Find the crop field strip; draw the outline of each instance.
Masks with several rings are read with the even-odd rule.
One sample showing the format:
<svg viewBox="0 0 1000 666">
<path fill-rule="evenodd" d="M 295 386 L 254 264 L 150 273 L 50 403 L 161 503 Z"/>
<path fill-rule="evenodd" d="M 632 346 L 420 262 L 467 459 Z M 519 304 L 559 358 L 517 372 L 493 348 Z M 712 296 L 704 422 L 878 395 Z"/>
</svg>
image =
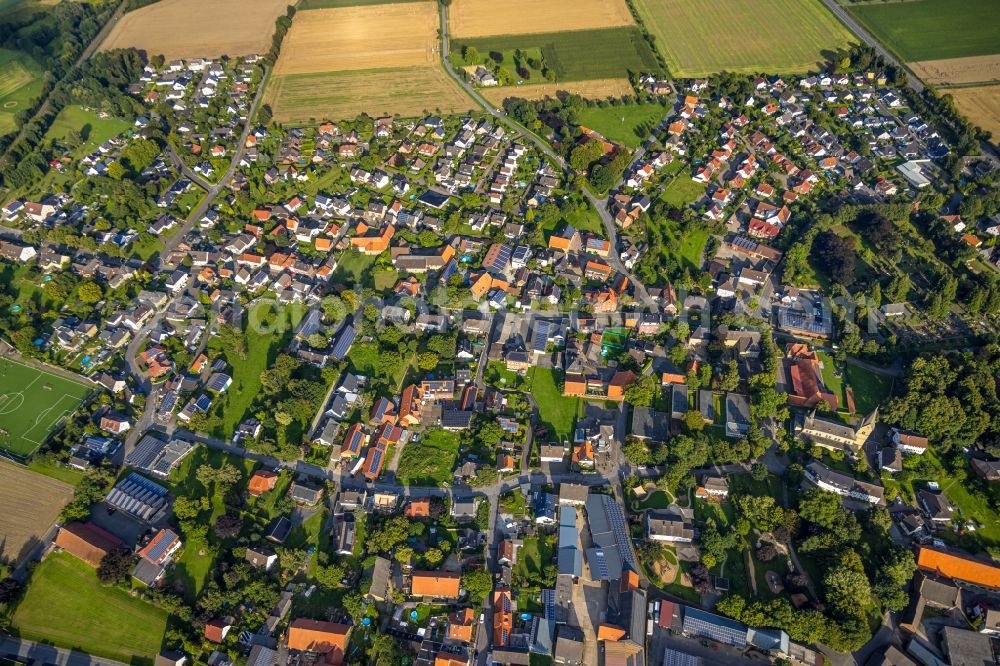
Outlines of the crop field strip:
<svg viewBox="0 0 1000 666">
<path fill-rule="evenodd" d="M 131 47 L 146 51 L 148 55 L 161 54 L 168 59 L 201 57 L 214 58 L 224 55 L 235 56 L 265 53 L 270 47 L 276 19 L 285 13 L 288 4 L 287 0 L 210 0 L 160 0 L 155 3 L 130 12 L 121 18 L 101 46 L 102 50 Z"/>
<path fill-rule="evenodd" d="M 536 100 L 548 98 L 556 98 L 559 93 L 565 92 L 579 95 L 586 99 L 604 99 L 610 97 L 619 97 L 633 94 L 634 90 L 628 80 L 624 78 L 612 78 L 582 81 L 570 81 L 558 83 L 529 84 L 520 86 L 507 86 L 479 89 L 479 93 L 492 104 L 499 105 L 506 99 L 513 98 Z"/>
<path fill-rule="evenodd" d="M 992 85 L 992 86 L 968 87 L 949 89 L 942 91 L 952 95 L 958 109 L 969 121 L 985 130 L 992 132 L 994 137 L 1000 136 L 1000 85 Z"/>
<path fill-rule="evenodd" d="M 473 46 L 485 57 L 492 51 L 504 51 L 518 49 L 540 48 L 545 63 L 555 74 L 557 82 L 596 80 L 622 78 L 626 73 L 656 70 L 659 66 L 655 55 L 636 26 L 600 29 L 540 33 L 520 35 L 501 35 L 468 39 L 453 39 L 452 49 L 457 51 L 466 46 Z"/>
<path fill-rule="evenodd" d="M 385 4 L 395 4 L 411 2 L 433 2 L 433 0 L 300 0 L 298 7 L 299 11 L 318 9 L 348 7 L 365 6 Z"/>
<path fill-rule="evenodd" d="M 281 75 L 360 70 L 376 67 L 389 68 L 436 64 L 438 41 L 436 35 L 438 24 L 436 5 L 428 2 L 413 2 L 303 11 L 297 14 L 284 41 L 274 74 Z"/>
<path fill-rule="evenodd" d="M 455 0 L 449 11 L 449 33 L 456 38 L 470 38 L 494 35 L 518 35 L 629 26 L 635 26 L 634 18 L 624 0 L 550 0 L 543 2 L 532 0 Z"/>
<path fill-rule="evenodd" d="M 926 83 L 937 85 L 964 85 L 978 83 L 1000 82 L 1000 54 L 976 56 L 938 60 L 919 61 L 908 63 L 909 67 Z"/>
<path fill-rule="evenodd" d="M 265 99 L 272 107 L 275 118 L 281 122 L 304 123 L 329 119 L 339 120 L 356 117 L 362 110 L 370 115 L 397 114 L 406 117 L 421 115 L 426 111 L 447 113 L 468 111 L 473 108 L 473 102 L 440 67 L 420 67 L 286 75 L 271 78 Z"/>
<path fill-rule="evenodd" d="M 91 390 L 88 386 L 49 372 L 6 359 L 0 359 L 0 430 L 0 447 L 18 456 L 28 456 L 37 449 L 60 420 L 75 410 Z"/>
<path fill-rule="evenodd" d="M 673 74 L 679 76 L 703 76 L 722 71 L 750 73 L 763 72 L 783 74 L 802 73 L 813 69 L 834 51 L 857 40 L 819 0 L 769 0 L 765 2 L 748 2 L 744 0 L 636 0 L 636 10 L 655 40 Z"/>
<path fill-rule="evenodd" d="M 866 27 L 875 37 L 906 62 L 915 62 L 995 54 L 1000 53 L 1000 8 L 995 0 L 966 0 L 958 4 L 952 0 L 908 0 L 907 2 L 877 3 L 857 3 L 846 5 L 846 9 Z"/>
<path fill-rule="evenodd" d="M 72 497 L 74 489 L 70 485 L 36 473 L 18 465 L 0 460 L 0 506 L 4 507 L 0 515 L 0 532 L 3 536 L 0 552 L 5 561 L 15 561 L 27 553 L 57 519 L 62 508 Z"/>
</svg>

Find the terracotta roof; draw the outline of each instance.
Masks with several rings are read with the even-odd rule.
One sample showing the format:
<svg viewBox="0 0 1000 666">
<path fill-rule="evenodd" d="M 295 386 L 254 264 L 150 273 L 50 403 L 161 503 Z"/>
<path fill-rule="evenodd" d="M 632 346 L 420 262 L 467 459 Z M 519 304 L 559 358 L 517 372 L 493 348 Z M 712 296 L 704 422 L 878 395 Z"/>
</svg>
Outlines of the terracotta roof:
<svg viewBox="0 0 1000 666">
<path fill-rule="evenodd" d="M 317 652 L 326 654 L 326 663 L 331 664 L 339 664 L 343 662 L 344 653 L 351 627 L 342 624 L 300 618 L 293 621 L 289 627 L 288 636 L 288 649 L 295 650 Z"/>
<path fill-rule="evenodd" d="M 71 522 L 60 528 L 55 540 L 55 545 L 92 566 L 97 567 L 105 555 L 114 548 L 123 545 L 122 541 L 112 534 L 92 523 Z"/>
<path fill-rule="evenodd" d="M 960 581 L 987 588 L 1000 589 L 1000 567 L 992 564 L 974 559 L 969 556 L 950 553 L 922 547 L 918 550 L 917 565 L 921 569 Z"/>
<path fill-rule="evenodd" d="M 252 476 L 249 481 L 248 488 L 249 493 L 256 496 L 273 489 L 279 474 L 269 470 L 257 470 Z"/>
<path fill-rule="evenodd" d="M 459 597 L 461 575 L 453 572 L 425 572 L 415 571 L 412 576 L 411 587 L 412 596 L 447 597 Z"/>
<path fill-rule="evenodd" d="M 608 624 L 600 624 L 597 636 L 597 640 L 614 641 L 618 641 L 626 636 L 627 632 L 623 628 Z"/>
<path fill-rule="evenodd" d="M 450 615 L 448 619 L 448 626 L 447 637 L 450 639 L 471 642 L 472 638 L 473 628 L 475 625 L 475 611 L 471 608 L 464 608 Z"/>
<path fill-rule="evenodd" d="M 467 666 L 468 662 L 468 658 L 463 658 L 456 654 L 444 652 L 438 652 L 435 657 L 434 666 Z"/>
<path fill-rule="evenodd" d="M 224 620 L 220 619 L 214 619 L 205 624 L 205 638 L 210 641 L 217 643 L 221 643 L 224 639 L 229 630 L 230 624 Z"/>
</svg>

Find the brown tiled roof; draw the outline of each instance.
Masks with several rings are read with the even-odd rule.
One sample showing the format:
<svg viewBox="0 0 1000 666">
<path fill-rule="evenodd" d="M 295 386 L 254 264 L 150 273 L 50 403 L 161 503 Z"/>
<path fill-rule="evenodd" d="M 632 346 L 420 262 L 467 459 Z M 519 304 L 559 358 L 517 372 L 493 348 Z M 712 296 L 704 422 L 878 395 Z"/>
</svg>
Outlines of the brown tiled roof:
<svg viewBox="0 0 1000 666">
<path fill-rule="evenodd" d="M 92 523 L 71 522 L 60 528 L 55 540 L 55 545 L 92 566 L 96 567 L 100 565 L 101 560 L 110 550 L 123 545 L 123 542 L 112 534 Z"/>
<path fill-rule="evenodd" d="M 411 586 L 412 596 L 443 597 L 459 597 L 461 575 L 454 572 L 436 572 L 416 571 L 412 573 Z"/>
</svg>

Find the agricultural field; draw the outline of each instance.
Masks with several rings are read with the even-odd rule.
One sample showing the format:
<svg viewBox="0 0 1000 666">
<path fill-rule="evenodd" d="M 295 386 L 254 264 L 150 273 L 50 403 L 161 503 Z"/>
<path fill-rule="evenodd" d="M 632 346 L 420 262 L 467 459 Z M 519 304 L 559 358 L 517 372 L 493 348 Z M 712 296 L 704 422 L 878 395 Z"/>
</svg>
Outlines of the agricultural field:
<svg viewBox="0 0 1000 666">
<path fill-rule="evenodd" d="M 992 132 L 995 140 L 1000 136 L 1000 85 L 975 87 L 949 89 L 945 91 L 952 96 L 958 109 L 969 121 L 985 130 Z"/>
<path fill-rule="evenodd" d="M 382 115 L 418 116 L 426 112 L 455 113 L 467 111 L 473 108 L 473 102 L 441 68 L 432 66 L 398 69 L 271 76 L 264 99 L 272 107 L 275 119 L 282 122 L 303 124 L 330 119 L 337 120 L 354 118 L 363 111 L 373 116 Z"/>
<path fill-rule="evenodd" d="M 14 117 L 17 112 L 30 106 L 41 92 L 43 85 L 43 69 L 35 60 L 25 53 L 0 47 L 0 136 L 15 129 Z"/>
<path fill-rule="evenodd" d="M 223 55 L 236 56 L 266 53 L 270 47 L 276 19 L 285 13 L 288 4 L 287 0 L 260 0 L 250 3 L 239 0 L 214 0 L 210 3 L 199 0 L 161 0 L 155 3 L 127 13 L 117 23 L 101 46 L 102 50 L 131 47 L 145 51 L 148 55 L 161 54 L 169 59 L 202 57 L 215 58 Z"/>
<path fill-rule="evenodd" d="M 635 149 L 650 135 L 652 130 L 666 117 L 667 109 L 663 105 L 655 103 L 636 105 L 600 107 L 592 107 L 584 110 L 578 117 L 578 123 L 595 131 L 611 141 Z"/>
<path fill-rule="evenodd" d="M 514 98 L 533 100 L 539 100 L 549 98 L 555 99 L 562 93 L 569 93 L 578 95 L 586 99 L 605 99 L 609 97 L 619 98 L 625 95 L 632 95 L 634 91 L 628 80 L 624 78 L 611 78 L 594 80 L 557 83 L 548 83 L 504 86 L 480 89 L 479 93 L 492 104 L 499 106 L 507 99 Z"/>
<path fill-rule="evenodd" d="M 938 60 L 929 60 L 908 63 L 910 68 L 925 82 L 931 84 L 951 84 L 955 85 L 994 82 L 1000 82 L 1000 54 L 976 56 Z"/>
<path fill-rule="evenodd" d="M 352 8 L 338 4 L 334 8 L 303 11 L 296 14 L 265 94 L 265 101 L 270 105 L 277 121 L 293 123 L 310 123 L 328 119 L 339 120 L 355 117 L 362 112 L 410 117 L 428 112 L 453 113 L 473 109 L 473 102 L 438 65 L 437 4 L 427 2 L 380 3 L 366 2 Z"/>
<path fill-rule="evenodd" d="M 913 0 L 905 2 L 881 3 L 870 2 L 850 4 L 845 8 L 877 38 L 904 61 L 911 62 L 996 54 L 1000 49 L 997 38 L 1000 33 L 1000 13 L 994 0 L 970 0 L 957 4 L 949 0 Z"/>
<path fill-rule="evenodd" d="M 856 39 L 822 4 L 821 0 L 771 0 L 767 2 L 749 2 L 737 0 L 636 0 L 637 12 L 654 37 L 673 75 L 684 77 L 703 76 L 725 70 L 735 72 L 801 73 L 814 69 L 833 51 L 844 47 Z"/>
<path fill-rule="evenodd" d="M 93 655 L 130 663 L 151 663 L 153 655 L 158 653 L 166 627 L 167 612 L 132 596 L 119 588 L 102 586 L 92 568 L 67 553 L 50 553 L 33 573 L 28 588 L 13 615 L 12 623 L 21 638 L 77 649 Z"/>
<path fill-rule="evenodd" d="M 459 434 L 441 429 L 427 430 L 418 442 L 411 441 L 406 444 L 401 455 L 397 472 L 397 481 L 405 485 L 423 485 L 438 486 L 451 481 L 460 443 Z"/>
<path fill-rule="evenodd" d="M 4 358 L 0 360 L 0 384 L 3 388 L 0 394 L 0 446 L 18 456 L 28 456 L 38 448 L 62 418 L 76 410 L 92 389 L 86 384 L 8 359 Z"/>
<path fill-rule="evenodd" d="M 544 32 L 571 31 L 635 25 L 635 21 L 624 0 L 555 0 L 548 2 L 538 2 L 534 0 L 507 0 L 501 4 L 492 0 L 454 0 L 449 11 L 449 32 L 456 38 L 480 37 L 490 35 L 519 35 Z"/>
<path fill-rule="evenodd" d="M 517 49 L 526 50 L 536 48 L 541 50 L 543 65 L 551 69 L 557 82 L 620 79 L 630 72 L 655 71 L 659 66 L 656 56 L 637 27 L 612 27 L 603 29 L 578 30 L 559 32 L 539 32 L 527 34 L 469 38 L 456 38 L 452 40 L 452 58 L 456 65 L 468 64 L 461 60 L 464 47 L 471 46 L 476 48 L 484 59 L 492 52 L 503 52 Z"/>
<path fill-rule="evenodd" d="M 4 535 L 0 549 L 0 556 L 6 561 L 15 562 L 28 553 L 56 520 L 62 508 L 72 498 L 73 488 L 67 484 L 31 471 L 23 467 L 7 462 L 0 462 L 0 506 L 5 507 L 0 517 L 0 534 Z"/>
<path fill-rule="evenodd" d="M 297 13 L 282 46 L 280 56 L 274 70 L 276 76 L 371 69 L 375 65 L 382 69 L 435 65 L 438 21 L 436 4 L 428 2 L 411 2 L 313 10 Z"/>
<path fill-rule="evenodd" d="M 300 0 L 298 7 L 299 11 L 317 9 L 348 7 L 386 4 L 412 2 L 428 2 L 431 0 Z"/>
</svg>

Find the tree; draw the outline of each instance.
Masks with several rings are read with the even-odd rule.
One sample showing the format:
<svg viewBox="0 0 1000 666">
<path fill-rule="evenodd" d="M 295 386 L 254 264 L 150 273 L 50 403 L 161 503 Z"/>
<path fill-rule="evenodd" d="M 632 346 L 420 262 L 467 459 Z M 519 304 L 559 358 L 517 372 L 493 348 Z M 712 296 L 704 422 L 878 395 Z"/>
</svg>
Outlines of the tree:
<svg viewBox="0 0 1000 666">
<path fill-rule="evenodd" d="M 429 371 L 435 369 L 439 362 L 439 357 L 437 353 L 428 351 L 418 355 L 418 365 L 421 370 Z"/>
<path fill-rule="evenodd" d="M 762 463 L 755 463 L 751 468 L 751 477 L 756 481 L 761 481 L 765 480 L 768 476 L 768 470 L 766 466 Z"/>
<path fill-rule="evenodd" d="M 77 289 L 77 295 L 81 302 L 88 304 L 92 304 L 98 302 L 103 296 L 101 288 L 96 282 L 82 282 Z"/>
<path fill-rule="evenodd" d="M 308 335 L 307 342 L 311 348 L 317 350 L 323 349 L 327 346 L 328 340 L 322 333 L 316 332 Z"/>
<path fill-rule="evenodd" d="M 443 560 L 443 554 L 439 548 L 429 548 L 423 555 L 423 560 L 429 565 L 433 567 L 438 565 Z"/>
<path fill-rule="evenodd" d="M 649 376 L 642 376 L 626 388 L 624 394 L 625 400 L 634 406 L 651 407 L 659 387 L 656 378 L 651 375 Z"/>
<path fill-rule="evenodd" d="M 826 599 L 834 608 L 836 612 L 845 615 L 850 615 L 865 611 L 871 605 L 872 597 L 870 582 L 863 572 L 851 566 L 839 565 L 827 571 L 823 579 Z"/>
<path fill-rule="evenodd" d="M 476 47 L 467 44 L 463 49 L 463 56 L 466 62 L 471 65 L 479 65 L 481 58 L 480 53 Z"/>
<path fill-rule="evenodd" d="M 96 572 L 99 580 L 105 585 L 117 583 L 119 581 L 127 579 L 130 574 L 134 561 L 134 555 L 130 549 L 123 547 L 119 547 L 111 550 L 102 558 Z"/>
<path fill-rule="evenodd" d="M 683 420 L 686 429 L 691 432 L 699 432 L 703 430 L 705 426 L 705 421 L 701 414 L 698 410 L 690 410 L 685 413 Z"/>
<path fill-rule="evenodd" d="M 832 231 L 824 231 L 817 237 L 813 247 L 813 252 L 822 267 L 828 274 L 832 280 L 846 287 L 850 286 L 855 282 L 856 242 L 854 236 L 841 236 Z"/>
<path fill-rule="evenodd" d="M 582 171 L 588 168 L 594 162 L 602 157 L 604 153 L 601 143 L 597 141 L 587 141 L 574 148 L 570 155 L 570 166 L 577 171 Z"/>
<path fill-rule="evenodd" d="M 799 503 L 799 514 L 802 519 L 815 523 L 828 529 L 832 528 L 843 512 L 842 501 L 839 495 L 821 490 L 817 488 L 810 488 L 802 496 Z"/>
<path fill-rule="evenodd" d="M 462 588 L 468 592 L 471 601 L 478 604 L 489 594 L 492 589 L 492 578 L 489 573 L 483 568 L 474 568 L 465 572 L 462 577 Z"/>
<path fill-rule="evenodd" d="M 227 514 L 223 514 L 216 519 L 213 530 L 217 538 L 225 540 L 234 538 L 238 536 L 242 528 L 242 522 L 238 516 Z"/>
<path fill-rule="evenodd" d="M 5 604 L 9 603 L 16 598 L 20 589 L 20 582 L 9 576 L 0 581 L 0 603 Z"/>
<path fill-rule="evenodd" d="M 368 551 L 376 553 L 386 553 L 405 541 L 409 535 L 409 523 L 403 516 L 396 516 L 388 520 L 377 529 L 368 534 L 366 544 Z"/>
<path fill-rule="evenodd" d="M 649 447 L 646 442 L 637 438 L 631 437 L 627 439 L 622 451 L 626 460 L 633 465 L 638 466 L 645 466 L 652 463 L 652 456 Z"/>
<path fill-rule="evenodd" d="M 739 385 L 740 377 L 737 362 L 734 360 L 729 360 L 719 376 L 719 389 L 725 391 L 735 391 Z"/>
</svg>

